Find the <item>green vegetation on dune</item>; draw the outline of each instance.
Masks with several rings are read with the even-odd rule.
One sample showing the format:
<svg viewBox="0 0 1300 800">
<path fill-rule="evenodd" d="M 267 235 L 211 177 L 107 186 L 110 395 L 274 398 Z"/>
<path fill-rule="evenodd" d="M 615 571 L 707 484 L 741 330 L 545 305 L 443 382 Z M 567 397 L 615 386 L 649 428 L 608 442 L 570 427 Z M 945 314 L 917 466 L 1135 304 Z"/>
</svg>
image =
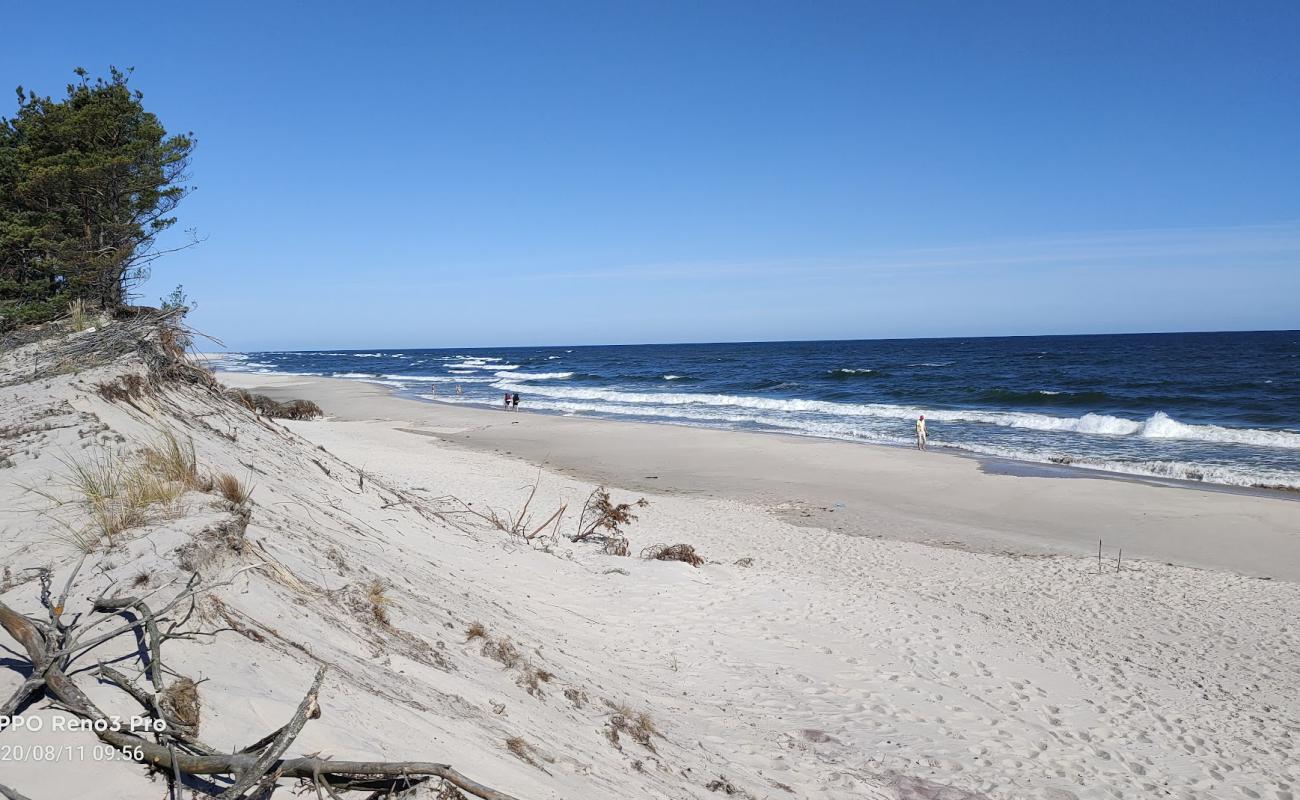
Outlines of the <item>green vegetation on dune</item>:
<svg viewBox="0 0 1300 800">
<path fill-rule="evenodd" d="M 109 77 L 91 80 L 85 69 L 76 69 L 77 81 L 67 85 L 66 96 L 57 100 L 18 88 L 17 115 L 0 120 L 0 331 L 65 315 L 76 300 L 83 307 L 113 311 L 125 305 L 129 290 L 147 277 L 150 263 L 167 251 L 155 247 L 158 235 L 175 224 L 174 210 L 192 187 L 183 186 L 194 142 L 191 134 L 169 135 L 157 117 L 144 109 L 142 93 L 128 88 L 129 73 L 111 67 Z"/>
</svg>

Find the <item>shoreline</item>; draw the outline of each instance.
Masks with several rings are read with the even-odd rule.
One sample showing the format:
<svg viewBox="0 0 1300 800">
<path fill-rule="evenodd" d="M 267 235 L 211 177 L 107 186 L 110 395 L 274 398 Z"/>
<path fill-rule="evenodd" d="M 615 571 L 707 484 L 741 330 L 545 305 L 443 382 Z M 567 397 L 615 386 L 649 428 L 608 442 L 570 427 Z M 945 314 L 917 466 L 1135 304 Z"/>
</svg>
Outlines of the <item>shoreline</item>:
<svg viewBox="0 0 1300 800">
<path fill-rule="evenodd" d="M 543 414 L 506 413 L 498 409 L 401 397 L 383 385 L 326 377 L 222 372 L 217 376 L 228 385 L 261 391 L 279 399 L 302 397 L 316 401 L 334 420 L 396 422 L 398 430 L 466 450 L 503 455 L 557 473 L 634 492 L 721 497 L 759 506 L 788 522 L 844 534 L 909 541 L 945 547 L 1003 554 L 1096 556 L 1100 538 L 1104 558 L 1144 559 L 1300 582 L 1300 503 L 1284 492 L 1209 485 L 972 455 L 955 451 L 920 452 L 904 447 L 861 447 L 861 443 L 782 434 Z"/>
</svg>

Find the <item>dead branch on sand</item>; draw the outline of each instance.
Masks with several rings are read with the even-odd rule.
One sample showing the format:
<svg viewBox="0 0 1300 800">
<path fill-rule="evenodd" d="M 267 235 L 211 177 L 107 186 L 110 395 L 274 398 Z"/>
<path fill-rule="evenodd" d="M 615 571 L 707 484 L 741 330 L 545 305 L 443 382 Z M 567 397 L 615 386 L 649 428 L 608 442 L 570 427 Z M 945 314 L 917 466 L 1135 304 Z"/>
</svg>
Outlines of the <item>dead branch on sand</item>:
<svg viewBox="0 0 1300 800">
<path fill-rule="evenodd" d="M 473 520 L 530 545 L 544 539 L 555 540 L 567 505 L 562 504 L 539 524 L 534 524 L 534 518 L 529 509 L 538 490 L 539 480 L 534 481 L 520 509 L 516 512 L 500 512 L 488 506 L 485 512 L 454 496 L 439 497 L 433 501 L 438 507 L 435 513 L 442 520 L 454 525 L 459 521 Z"/>
<path fill-rule="evenodd" d="M 199 586 L 196 574 L 178 594 L 154 611 L 146 596 L 100 594 L 88 611 L 64 618 L 66 598 L 81 564 L 77 564 L 58 599 L 52 598 L 50 571 L 40 570 L 40 600 L 48 615 L 44 620 L 20 614 L 0 601 L 0 626 L 23 648 L 31 668 L 30 676 L 0 708 L 0 720 L 11 716 L 42 693 L 61 708 L 90 722 L 98 739 L 168 776 L 172 798 L 179 798 L 182 785 L 220 800 L 260 796 L 283 779 L 296 780 L 336 798 L 347 792 L 366 792 L 376 796 L 401 792 L 433 778 L 482 800 L 516 800 L 511 796 L 474 781 L 443 763 L 345 761 L 315 756 L 283 757 L 308 721 L 322 715 L 318 696 L 326 673 L 319 668 L 312 685 L 287 724 L 236 753 L 225 753 L 198 740 L 197 709 L 181 710 L 197 697 L 178 702 L 163 663 L 163 644 L 201 634 L 188 625 L 198 600 L 207 592 L 230 583 L 235 576 L 255 567 L 238 570 L 222 581 Z M 152 721 L 142 728 L 127 728 L 106 715 L 68 674 L 73 662 L 96 647 L 121 636 L 136 638 L 147 645 L 140 659 L 151 689 L 142 688 L 114 669 L 101 664 L 94 673 L 138 702 Z M 0 795 L 10 800 L 29 800 L 16 790 L 0 785 Z M 92 630 L 122 618 L 126 623 L 91 636 Z"/>
</svg>

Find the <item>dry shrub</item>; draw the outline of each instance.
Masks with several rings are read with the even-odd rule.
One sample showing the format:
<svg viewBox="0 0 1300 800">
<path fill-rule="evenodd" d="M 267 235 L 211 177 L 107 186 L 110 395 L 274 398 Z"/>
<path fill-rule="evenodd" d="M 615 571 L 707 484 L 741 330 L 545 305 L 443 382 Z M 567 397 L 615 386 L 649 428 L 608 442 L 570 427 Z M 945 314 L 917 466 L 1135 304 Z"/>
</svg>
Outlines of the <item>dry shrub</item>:
<svg viewBox="0 0 1300 800">
<path fill-rule="evenodd" d="M 486 628 L 482 623 L 475 621 L 467 628 L 466 635 L 466 642 L 479 638 L 488 638 L 488 633 Z"/>
<path fill-rule="evenodd" d="M 272 416 L 285 419 L 300 420 L 313 419 L 324 415 L 323 410 L 315 403 L 309 400 L 297 399 L 284 404 L 280 404 Z"/>
<path fill-rule="evenodd" d="M 115 381 L 96 383 L 96 389 L 101 398 L 109 402 L 125 402 L 139 408 L 134 402 L 143 397 L 148 391 L 149 385 L 146 379 L 139 375 L 133 373 L 119 376 Z"/>
<path fill-rule="evenodd" d="M 693 546 L 688 544 L 676 544 L 674 545 L 655 545 L 644 549 L 641 553 L 642 559 L 665 561 L 678 561 L 687 563 L 694 567 L 699 567 L 704 563 L 704 559 L 698 555 Z"/>
<path fill-rule="evenodd" d="M 248 503 L 251 495 L 251 488 L 243 484 L 240 480 L 230 473 L 220 473 L 213 478 L 213 485 L 218 494 L 228 501 L 238 506 Z"/>
<path fill-rule="evenodd" d="M 577 532 L 571 537 L 572 542 L 593 539 L 625 538 L 622 527 L 636 520 L 637 516 L 632 512 L 633 507 L 643 508 L 649 505 L 648 501 L 642 498 L 631 504 L 627 503 L 613 504 L 609 492 L 602 486 L 598 486 L 591 494 L 585 503 L 580 515 Z"/>
<path fill-rule="evenodd" d="M 323 410 L 312 401 L 300 399 L 282 403 L 264 395 L 250 393 L 242 389 L 227 390 L 226 395 L 242 406 L 268 417 L 296 420 L 313 419 L 324 415 Z"/>
</svg>

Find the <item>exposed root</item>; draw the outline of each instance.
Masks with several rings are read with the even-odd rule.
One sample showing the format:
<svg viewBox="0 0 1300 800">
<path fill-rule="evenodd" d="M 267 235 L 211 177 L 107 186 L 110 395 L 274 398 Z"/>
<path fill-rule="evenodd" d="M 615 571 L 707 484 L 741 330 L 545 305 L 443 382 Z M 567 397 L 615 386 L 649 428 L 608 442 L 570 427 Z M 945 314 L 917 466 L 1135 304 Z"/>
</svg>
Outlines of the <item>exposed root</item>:
<svg viewBox="0 0 1300 800">
<path fill-rule="evenodd" d="M 49 615 L 46 621 L 19 614 L 0 601 L 0 624 L 26 655 L 30 676 L 0 708 L 0 719 L 6 719 L 35 696 L 42 693 L 68 711 L 93 723 L 96 737 L 165 775 L 172 783 L 175 797 L 187 776 L 216 776 L 229 784 L 218 796 L 220 800 L 243 798 L 255 787 L 265 794 L 282 780 L 304 780 L 334 796 L 356 790 L 377 796 L 404 789 L 429 778 L 438 778 L 481 800 L 515 800 L 511 796 L 467 778 L 446 764 L 427 762 L 360 762 L 310 756 L 288 758 L 284 756 L 308 721 L 322 715 L 319 695 L 326 672 L 322 666 L 293 716 L 285 725 L 236 753 L 224 753 L 197 739 L 198 697 L 192 681 L 181 679 L 168 687 L 162 647 L 169 640 L 191 636 L 196 632 L 185 627 L 199 599 L 212 590 L 229 584 L 243 569 L 219 582 L 200 586 L 196 575 L 183 591 L 156 610 L 138 596 L 99 596 L 88 611 L 64 618 L 65 602 L 81 563 L 77 564 L 57 601 L 52 595 L 50 573 L 40 572 L 41 600 Z M 146 713 L 168 724 L 145 729 L 117 727 L 66 671 L 74 659 L 117 637 L 133 637 L 144 643 L 143 668 L 152 690 L 140 688 L 112 668 L 101 665 L 97 674 L 139 703 Z M 538 751 L 524 742 L 522 752 L 531 758 Z M 4 786 L 4 797 L 26 799 Z M 102 623 L 109 629 L 102 634 L 93 630 Z M 124 621 L 115 628 L 111 624 L 119 615 Z"/>
</svg>

